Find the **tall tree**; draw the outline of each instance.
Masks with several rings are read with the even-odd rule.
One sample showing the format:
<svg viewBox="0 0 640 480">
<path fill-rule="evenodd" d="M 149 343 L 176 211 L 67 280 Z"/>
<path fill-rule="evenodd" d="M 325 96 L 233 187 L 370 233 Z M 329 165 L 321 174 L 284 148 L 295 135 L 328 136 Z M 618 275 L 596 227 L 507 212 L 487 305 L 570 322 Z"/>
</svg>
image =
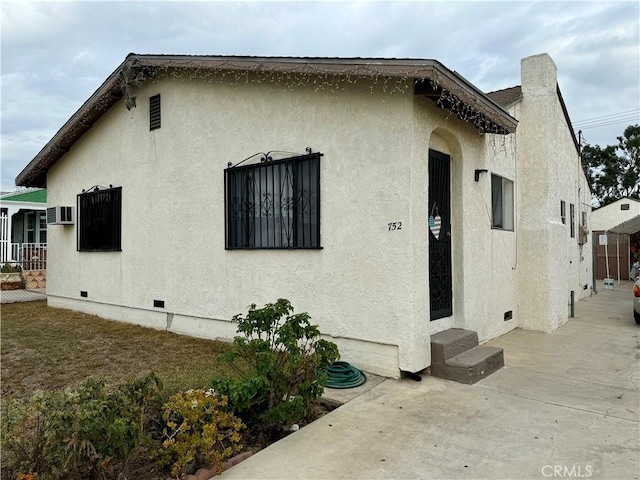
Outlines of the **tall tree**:
<svg viewBox="0 0 640 480">
<path fill-rule="evenodd" d="M 640 199 L 640 125 L 629 125 L 624 131 L 622 136 L 618 137 L 618 144 L 604 147 L 585 145 L 582 150 L 582 164 L 589 177 L 593 196 L 598 202 L 601 207 L 624 197 Z"/>
</svg>

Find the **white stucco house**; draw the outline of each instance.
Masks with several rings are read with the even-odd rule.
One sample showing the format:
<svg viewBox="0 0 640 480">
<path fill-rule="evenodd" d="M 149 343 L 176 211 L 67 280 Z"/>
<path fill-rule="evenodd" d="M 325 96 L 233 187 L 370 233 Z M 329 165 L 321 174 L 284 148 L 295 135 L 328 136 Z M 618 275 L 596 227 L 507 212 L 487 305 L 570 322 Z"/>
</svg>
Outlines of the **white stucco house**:
<svg viewBox="0 0 640 480">
<path fill-rule="evenodd" d="M 591 224 L 593 230 L 602 232 L 610 230 L 622 223 L 640 215 L 640 200 L 629 197 L 625 197 L 599 208 L 593 210 Z"/>
<path fill-rule="evenodd" d="M 435 60 L 223 57 L 130 54 L 16 178 L 18 185 L 48 187 L 48 206 L 74 207 L 74 224 L 49 227 L 48 304 L 199 337 L 230 338 L 236 333 L 230 318 L 248 306 L 288 298 L 298 311 L 308 311 L 323 333 L 340 346 L 342 358 L 367 371 L 393 377 L 430 366 L 430 335 L 454 327 L 476 330 L 482 342 L 517 327 L 552 331 L 568 319 L 571 291 L 577 299 L 590 293 L 590 245 L 578 234 L 590 215 L 590 193 L 580 165 L 578 146 L 556 81 L 556 66 L 547 54 L 522 60 L 522 86 L 487 95 L 459 75 Z"/>
</svg>

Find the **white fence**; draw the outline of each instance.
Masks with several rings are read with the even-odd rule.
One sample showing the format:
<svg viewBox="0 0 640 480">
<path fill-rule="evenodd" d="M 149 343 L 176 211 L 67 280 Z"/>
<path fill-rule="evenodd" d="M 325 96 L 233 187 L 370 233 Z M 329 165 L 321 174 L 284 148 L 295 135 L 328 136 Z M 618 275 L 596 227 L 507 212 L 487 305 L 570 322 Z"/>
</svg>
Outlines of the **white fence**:
<svg viewBox="0 0 640 480">
<path fill-rule="evenodd" d="M 9 218 L 3 214 L 0 218 L 0 263 L 3 264 L 11 260 L 10 257 L 10 245 Z"/>
<path fill-rule="evenodd" d="M 19 264 L 24 271 L 35 270 L 45 270 L 47 259 L 47 243 L 10 243 L 6 242 L 1 244 L 0 256 L 0 264 L 11 263 Z"/>
</svg>

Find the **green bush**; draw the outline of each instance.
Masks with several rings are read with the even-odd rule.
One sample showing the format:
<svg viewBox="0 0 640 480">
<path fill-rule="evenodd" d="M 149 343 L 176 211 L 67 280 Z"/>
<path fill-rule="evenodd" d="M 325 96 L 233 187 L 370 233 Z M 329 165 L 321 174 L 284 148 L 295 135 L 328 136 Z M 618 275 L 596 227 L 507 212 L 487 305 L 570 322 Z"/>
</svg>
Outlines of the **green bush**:
<svg viewBox="0 0 640 480">
<path fill-rule="evenodd" d="M 46 444 L 44 425 L 44 418 L 36 408 L 34 403 L 25 403 L 9 397 L 3 397 L 2 408 L 0 412 L 0 428 L 2 451 L 2 478 L 11 478 L 26 477 L 34 472 L 43 472 L 47 470 L 47 464 L 42 453 Z"/>
<path fill-rule="evenodd" d="M 227 396 L 234 410 L 245 422 L 256 436 L 258 443 L 265 444 L 280 434 L 283 426 L 302 420 L 309 411 L 310 403 L 323 393 L 327 375 L 319 374 L 319 369 L 326 367 L 339 358 L 338 348 L 334 343 L 321 339 L 318 327 L 310 323 L 309 313 L 292 314 L 294 309 L 288 300 L 280 299 L 274 304 L 268 304 L 259 309 L 252 303 L 245 318 L 240 313 L 232 318 L 238 324 L 237 333 L 230 351 L 220 356 L 221 360 L 228 362 L 239 378 L 214 378 L 210 384 L 215 390 Z"/>
<path fill-rule="evenodd" d="M 193 473 L 199 468 L 205 466 L 215 466 L 218 473 L 222 473 L 222 466 L 224 461 L 239 452 L 242 448 L 240 431 L 245 427 L 241 420 L 228 411 L 228 400 L 226 396 L 216 394 L 213 389 L 190 390 L 173 395 L 162 407 L 162 418 L 165 423 L 162 448 L 158 453 L 158 457 L 162 464 L 171 466 L 171 474 L 175 476 Z"/>
<path fill-rule="evenodd" d="M 27 405 L 21 407 L 14 404 L 3 406 L 2 445 L 8 469 L 16 474 L 21 472 L 36 473 L 43 479 L 81 478 L 85 479 L 114 477 L 118 472 L 118 465 L 125 463 L 132 450 L 149 440 L 144 427 L 146 406 L 162 387 L 160 380 L 153 373 L 144 378 L 108 391 L 102 381 L 89 380 L 77 389 L 67 389 L 63 392 L 37 392 Z"/>
</svg>

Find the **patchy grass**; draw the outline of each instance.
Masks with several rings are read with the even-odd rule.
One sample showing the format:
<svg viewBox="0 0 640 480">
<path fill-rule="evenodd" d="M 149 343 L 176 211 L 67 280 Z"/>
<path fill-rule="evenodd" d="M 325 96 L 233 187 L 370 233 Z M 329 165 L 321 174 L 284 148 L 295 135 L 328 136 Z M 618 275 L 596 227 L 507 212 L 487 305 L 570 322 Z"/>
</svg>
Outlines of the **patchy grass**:
<svg viewBox="0 0 640 480">
<path fill-rule="evenodd" d="M 164 396 L 181 389 L 205 387 L 214 375 L 231 374 L 228 366 L 217 362 L 217 355 L 228 349 L 229 345 L 223 342 L 195 338 L 109 320 L 75 311 L 48 307 L 44 301 L 2 305 L 0 329 L 1 381 L 1 396 L 10 395 L 17 398 L 28 398 L 38 389 L 61 390 L 68 386 L 77 386 L 90 378 L 103 379 L 108 383 L 117 383 L 141 377 L 154 370 L 164 383 Z"/>
</svg>

